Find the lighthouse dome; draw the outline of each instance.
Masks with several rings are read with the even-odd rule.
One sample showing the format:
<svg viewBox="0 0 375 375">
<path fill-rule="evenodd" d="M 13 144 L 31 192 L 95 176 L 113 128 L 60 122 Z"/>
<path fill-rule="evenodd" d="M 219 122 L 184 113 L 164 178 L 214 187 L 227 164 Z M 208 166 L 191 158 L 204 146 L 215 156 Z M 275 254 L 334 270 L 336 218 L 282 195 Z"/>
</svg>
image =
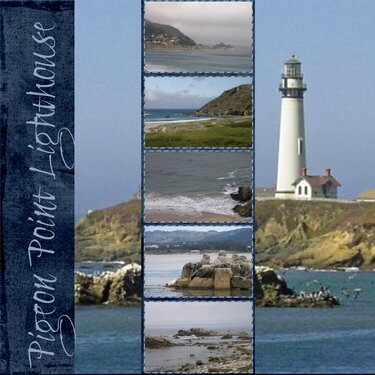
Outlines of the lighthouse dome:
<svg viewBox="0 0 375 375">
<path fill-rule="evenodd" d="M 286 61 L 285 64 L 301 64 L 301 63 L 296 57 L 293 53 Z"/>
</svg>

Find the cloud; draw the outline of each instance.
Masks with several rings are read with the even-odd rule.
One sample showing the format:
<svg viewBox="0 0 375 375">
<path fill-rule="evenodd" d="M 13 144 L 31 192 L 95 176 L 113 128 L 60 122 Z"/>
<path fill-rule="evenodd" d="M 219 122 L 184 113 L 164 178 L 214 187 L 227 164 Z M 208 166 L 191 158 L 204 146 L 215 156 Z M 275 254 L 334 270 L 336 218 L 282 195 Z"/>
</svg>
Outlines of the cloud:
<svg viewBox="0 0 375 375">
<path fill-rule="evenodd" d="M 251 45 L 251 2 L 187 2 L 146 2 L 146 18 L 154 22 L 172 25 L 199 43 L 203 43 L 212 44 L 220 42 L 229 43 L 235 45 Z"/>
<path fill-rule="evenodd" d="M 194 95 L 190 93 L 189 89 L 186 89 L 171 93 L 172 92 L 165 92 L 157 90 L 149 89 L 145 89 L 145 108 L 152 109 L 163 109 L 167 108 L 171 109 L 184 108 L 199 108 L 215 97 Z"/>
</svg>

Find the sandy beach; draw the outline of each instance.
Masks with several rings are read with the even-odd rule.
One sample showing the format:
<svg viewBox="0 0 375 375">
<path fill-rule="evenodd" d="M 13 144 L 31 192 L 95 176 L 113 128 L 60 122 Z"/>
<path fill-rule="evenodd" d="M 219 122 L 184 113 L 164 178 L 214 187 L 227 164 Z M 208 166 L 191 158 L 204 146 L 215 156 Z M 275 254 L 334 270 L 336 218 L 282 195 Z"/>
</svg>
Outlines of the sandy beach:
<svg viewBox="0 0 375 375">
<path fill-rule="evenodd" d="M 145 122 L 145 132 L 149 133 L 161 131 L 178 131 L 182 127 L 189 127 L 192 131 L 195 127 L 197 129 L 204 125 L 212 125 L 221 126 L 228 123 L 229 121 L 235 124 L 236 123 L 242 122 L 245 120 L 250 120 L 250 116 L 224 116 L 220 117 L 199 118 L 191 120 L 179 120 L 151 122 Z"/>
</svg>

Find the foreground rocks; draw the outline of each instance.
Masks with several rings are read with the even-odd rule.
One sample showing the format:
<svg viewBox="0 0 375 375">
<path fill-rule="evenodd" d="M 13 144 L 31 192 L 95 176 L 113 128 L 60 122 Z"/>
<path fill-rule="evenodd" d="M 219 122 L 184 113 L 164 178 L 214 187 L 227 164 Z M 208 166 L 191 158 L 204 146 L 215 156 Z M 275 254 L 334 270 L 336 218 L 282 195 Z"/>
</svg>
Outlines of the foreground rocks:
<svg viewBox="0 0 375 375">
<path fill-rule="evenodd" d="M 209 373 L 252 373 L 252 349 L 251 344 L 238 344 L 233 346 L 233 351 L 231 354 L 222 356 L 211 356 L 206 364 L 202 361 L 198 361 L 194 364 L 186 364 L 182 366 L 176 372 Z M 225 344 L 221 344 L 222 348 Z"/>
<path fill-rule="evenodd" d="M 110 304 L 117 305 L 137 305 L 140 303 L 141 289 L 141 266 L 137 264 L 129 264 L 116 271 L 107 271 L 97 275 L 89 275 L 78 272 L 75 273 L 75 304 L 80 305 Z"/>
<path fill-rule="evenodd" d="M 231 194 L 231 198 L 236 201 L 240 203 L 234 206 L 233 211 L 242 217 L 251 217 L 252 215 L 252 189 L 249 187 L 239 187 L 237 192 Z"/>
<path fill-rule="evenodd" d="M 220 251 L 216 260 L 212 261 L 210 255 L 204 254 L 200 262 L 189 262 L 184 265 L 179 279 L 170 282 L 165 286 L 178 289 L 195 289 L 234 290 L 247 290 L 251 295 L 252 287 L 252 263 L 245 256 L 241 256 L 234 254 L 229 258 L 225 251 Z"/>
<path fill-rule="evenodd" d="M 189 330 L 179 330 L 172 338 L 163 336 L 146 336 L 145 340 L 146 354 L 147 359 L 147 350 L 161 349 L 158 355 L 165 359 L 166 364 L 172 359 L 167 351 L 163 352 L 162 349 L 174 346 L 184 346 L 183 350 L 186 352 L 186 361 L 190 358 L 190 362 L 184 363 L 175 369 L 167 368 L 153 368 L 146 369 L 147 371 L 177 373 L 181 372 L 192 373 L 211 373 L 215 372 L 230 373 L 252 373 L 252 338 L 248 332 L 233 332 L 235 331 L 219 332 L 198 328 L 192 328 Z M 209 355 L 205 358 L 195 359 L 197 351 L 195 347 L 204 348 L 209 351 Z M 185 336 L 192 336 L 189 340 Z"/>
<path fill-rule="evenodd" d="M 329 289 L 322 287 L 318 291 L 310 292 L 300 292 L 298 293 L 288 287 L 286 281 L 271 268 L 259 266 L 256 269 L 255 285 L 256 303 L 257 306 L 270 307 L 332 307 L 340 304 L 338 299 L 331 293 Z"/>
</svg>

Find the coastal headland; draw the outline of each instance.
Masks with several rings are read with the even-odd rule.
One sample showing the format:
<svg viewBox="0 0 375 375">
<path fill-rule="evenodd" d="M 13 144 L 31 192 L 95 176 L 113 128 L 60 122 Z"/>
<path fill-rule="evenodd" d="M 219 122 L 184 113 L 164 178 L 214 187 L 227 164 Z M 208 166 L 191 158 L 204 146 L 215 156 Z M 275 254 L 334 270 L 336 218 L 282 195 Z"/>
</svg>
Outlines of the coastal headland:
<svg viewBox="0 0 375 375">
<path fill-rule="evenodd" d="M 256 243 L 255 252 L 256 264 L 275 268 L 304 267 L 312 269 L 341 269 L 347 267 L 356 267 L 363 270 L 372 270 L 375 266 L 375 202 L 358 202 L 346 203 L 338 201 L 302 201 L 269 199 L 256 201 L 255 208 Z"/>
</svg>

